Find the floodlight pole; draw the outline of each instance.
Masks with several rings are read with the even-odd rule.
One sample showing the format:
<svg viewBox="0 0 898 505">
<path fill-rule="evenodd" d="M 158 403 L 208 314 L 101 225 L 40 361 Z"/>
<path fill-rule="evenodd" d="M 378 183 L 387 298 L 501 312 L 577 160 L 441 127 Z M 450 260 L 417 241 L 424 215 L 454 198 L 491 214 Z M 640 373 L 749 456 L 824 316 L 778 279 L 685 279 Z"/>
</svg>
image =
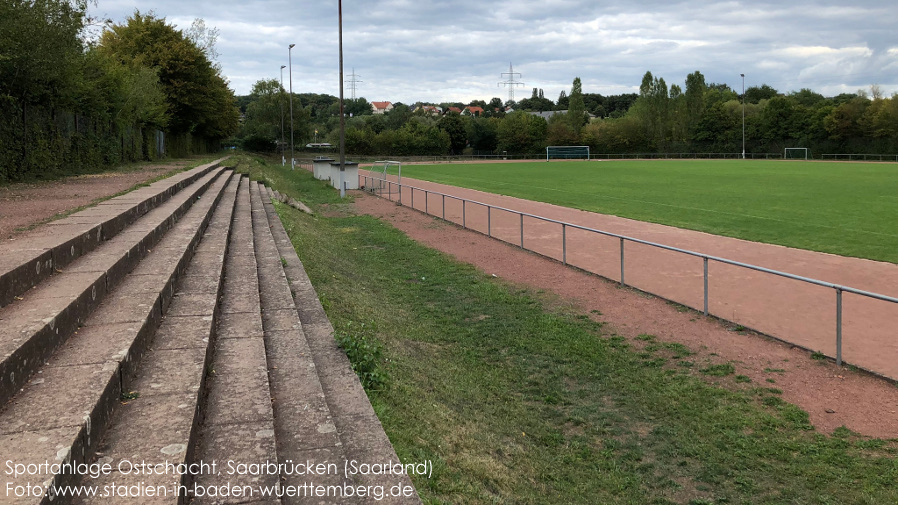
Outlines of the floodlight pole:
<svg viewBox="0 0 898 505">
<path fill-rule="evenodd" d="M 291 170 L 295 169 L 294 140 L 294 131 L 293 108 L 292 76 L 292 49 L 296 45 L 291 43 L 288 47 L 288 61 L 289 67 L 288 71 L 289 75 L 290 95 L 290 118 L 291 122 L 290 126 L 291 134 Z"/>
<path fill-rule="evenodd" d="M 741 75 L 742 79 L 742 158 L 745 159 L 745 74 L 743 73 L 739 75 Z"/>
<path fill-rule="evenodd" d="M 284 124 L 284 115 L 283 92 L 283 69 L 287 67 L 281 64 L 280 69 L 280 88 L 279 92 L 280 98 L 280 107 L 281 111 L 280 115 L 281 123 L 281 140 L 282 162 L 282 167 L 285 166 L 285 151 Z"/>
<path fill-rule="evenodd" d="M 339 48 L 339 97 L 340 129 L 339 145 L 340 155 L 340 169 L 339 186 L 341 199 L 345 197 L 345 186 L 344 182 L 345 174 L 345 126 L 344 103 L 343 59 L 342 3 L 342 0 L 338 0 Z"/>
</svg>

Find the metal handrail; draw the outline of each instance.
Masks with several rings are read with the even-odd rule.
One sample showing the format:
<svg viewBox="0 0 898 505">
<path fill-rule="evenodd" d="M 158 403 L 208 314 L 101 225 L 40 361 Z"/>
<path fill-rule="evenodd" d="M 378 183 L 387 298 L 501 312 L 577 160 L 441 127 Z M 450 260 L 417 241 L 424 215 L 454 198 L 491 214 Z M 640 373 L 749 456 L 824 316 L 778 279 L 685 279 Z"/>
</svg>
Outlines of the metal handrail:
<svg viewBox="0 0 898 505">
<path fill-rule="evenodd" d="M 898 304 L 898 298 L 811 278 L 693 251 L 575 224 L 465 198 L 398 183 L 385 179 L 359 174 L 365 181 L 363 185 L 366 186 L 369 179 L 387 183 L 391 196 L 393 186 L 398 186 L 398 203 L 402 205 L 401 195 L 403 186 L 411 190 L 411 206 L 414 210 L 414 191 L 419 191 L 425 194 L 425 213 L 430 215 L 427 204 L 430 195 L 440 195 L 443 200 L 442 219 L 446 220 L 445 215 L 445 199 L 449 198 L 462 202 L 462 226 L 467 230 L 466 215 L 466 207 L 468 203 L 487 207 L 487 236 L 492 237 L 491 228 L 491 214 L 493 209 L 519 215 L 521 229 L 519 246 L 523 249 L 548 257 L 550 256 L 524 248 L 523 217 L 527 217 L 545 222 L 557 224 L 562 227 L 562 263 L 567 265 L 566 243 L 567 228 L 580 230 L 620 239 L 621 285 L 625 285 L 624 276 L 625 242 L 632 242 L 703 259 L 704 293 L 703 315 L 708 315 L 709 286 L 708 262 L 712 261 L 756 271 L 836 290 L 837 311 L 836 316 L 837 325 L 836 332 L 836 363 L 842 366 L 842 293 L 846 292 L 874 299 Z"/>
</svg>

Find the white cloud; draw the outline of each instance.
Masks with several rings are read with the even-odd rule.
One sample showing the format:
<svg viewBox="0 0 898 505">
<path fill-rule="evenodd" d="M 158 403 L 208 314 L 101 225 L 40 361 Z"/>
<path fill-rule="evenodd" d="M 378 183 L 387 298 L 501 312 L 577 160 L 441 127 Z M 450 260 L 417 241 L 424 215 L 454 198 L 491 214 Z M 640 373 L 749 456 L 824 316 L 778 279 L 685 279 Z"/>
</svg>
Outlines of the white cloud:
<svg viewBox="0 0 898 505">
<path fill-rule="evenodd" d="M 373 99 L 409 102 L 484 99 L 508 94 L 496 85 L 511 60 L 527 85 L 516 94 L 529 97 L 531 87 L 540 87 L 553 99 L 579 75 L 587 92 L 618 93 L 636 90 L 646 69 L 670 83 L 682 83 L 688 73 L 700 70 L 709 82 L 737 83 L 744 72 L 749 86 L 767 83 L 784 92 L 807 87 L 825 94 L 879 83 L 888 94 L 898 89 L 898 68 L 898 47 L 894 46 L 892 0 L 860 0 L 849 6 L 832 0 L 800 1 L 784 4 L 770 0 L 685 3 L 656 0 L 623 1 L 553 0 L 454 0 L 343 0 L 345 72 L 353 68 L 364 77 L 357 94 Z M 297 43 L 293 53 L 294 90 L 338 94 L 336 2 L 281 0 L 258 1 L 200 0 L 189 2 L 99 0 L 94 11 L 122 22 L 137 7 L 143 12 L 151 10 L 186 29 L 197 16 L 221 30 L 218 46 L 223 70 L 238 94 L 246 94 L 257 79 L 279 78 L 279 66 L 287 63 L 287 44 Z"/>
</svg>

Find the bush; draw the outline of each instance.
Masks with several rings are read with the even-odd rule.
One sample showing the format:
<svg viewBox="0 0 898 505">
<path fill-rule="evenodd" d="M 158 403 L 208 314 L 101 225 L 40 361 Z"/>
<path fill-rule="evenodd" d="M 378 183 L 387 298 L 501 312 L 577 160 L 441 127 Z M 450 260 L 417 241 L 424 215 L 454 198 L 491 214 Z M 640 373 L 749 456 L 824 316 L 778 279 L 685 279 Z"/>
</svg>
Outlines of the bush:
<svg viewBox="0 0 898 505">
<path fill-rule="evenodd" d="M 251 152 L 274 152 L 277 148 L 277 144 L 275 140 L 257 134 L 253 134 L 246 137 L 242 141 L 242 148 Z"/>
</svg>

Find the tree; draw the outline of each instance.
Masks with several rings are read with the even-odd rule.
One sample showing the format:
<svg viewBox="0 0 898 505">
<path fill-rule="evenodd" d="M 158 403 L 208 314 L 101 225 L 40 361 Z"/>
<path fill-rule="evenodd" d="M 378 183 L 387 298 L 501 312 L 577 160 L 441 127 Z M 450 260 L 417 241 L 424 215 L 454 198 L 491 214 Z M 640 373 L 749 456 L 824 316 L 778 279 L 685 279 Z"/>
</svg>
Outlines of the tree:
<svg viewBox="0 0 898 505">
<path fill-rule="evenodd" d="M 583 125 L 587 120 L 582 92 L 582 85 L 579 77 L 575 77 L 573 81 L 571 94 L 570 94 L 568 111 L 567 116 L 569 125 L 575 136 L 579 137 L 580 131 Z"/>
<path fill-rule="evenodd" d="M 495 117 L 482 117 L 473 119 L 467 123 L 466 130 L 468 140 L 471 146 L 475 151 L 482 152 L 495 152 L 498 146 L 498 131 L 501 120 Z"/>
<path fill-rule="evenodd" d="M 515 111 L 504 118 L 498 127 L 498 150 L 518 154 L 523 154 L 543 151 L 545 147 L 547 132 L 547 121 L 541 117 L 522 111 Z"/>
<path fill-rule="evenodd" d="M 768 100 L 778 95 L 777 90 L 766 84 L 759 86 L 752 86 L 746 89 L 745 94 L 745 99 L 746 103 L 751 103 L 756 104 L 763 100 Z"/>
<path fill-rule="evenodd" d="M 465 125 L 460 115 L 454 112 L 451 112 L 441 117 L 435 126 L 448 134 L 450 141 L 450 154 L 458 154 L 462 152 L 467 145 L 467 134 Z"/>
<path fill-rule="evenodd" d="M 210 139 L 224 138 L 234 133 L 238 126 L 238 112 L 235 105 L 235 99 L 225 80 L 200 47 L 178 29 L 151 14 L 143 15 L 138 11 L 124 24 L 113 25 L 103 33 L 97 49 L 134 68 L 141 66 L 153 69 L 158 72 L 160 82 L 165 92 L 171 117 L 169 128 L 172 133 L 189 133 Z"/>
<path fill-rule="evenodd" d="M 14 98 L 24 105 L 41 103 L 52 106 L 73 107 L 77 98 L 77 86 L 82 60 L 83 47 L 79 34 L 84 26 L 87 4 L 86 0 L 69 1 L 63 0 L 5 0 L 0 3 L 0 97 L 7 96 Z"/>
<path fill-rule="evenodd" d="M 565 110 L 569 108 L 569 99 L 565 90 L 562 90 L 559 95 L 556 105 L 556 110 Z"/>
<path fill-rule="evenodd" d="M 363 97 L 355 99 L 344 99 L 344 113 L 351 117 L 374 114 L 371 104 Z"/>
</svg>

